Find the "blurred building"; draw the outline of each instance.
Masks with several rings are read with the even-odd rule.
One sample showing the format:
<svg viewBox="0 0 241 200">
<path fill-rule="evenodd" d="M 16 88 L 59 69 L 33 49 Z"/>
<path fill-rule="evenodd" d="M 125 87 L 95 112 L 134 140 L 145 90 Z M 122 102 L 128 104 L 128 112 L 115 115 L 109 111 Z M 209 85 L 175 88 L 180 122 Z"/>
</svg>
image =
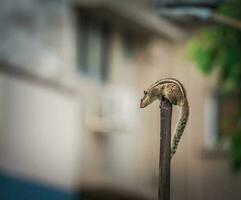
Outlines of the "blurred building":
<svg viewBox="0 0 241 200">
<path fill-rule="evenodd" d="M 191 108 L 190 120 L 177 152 L 172 162 L 172 199 L 188 200 L 215 199 L 240 199 L 241 195 L 240 187 L 241 177 L 231 173 L 225 147 L 216 144 L 217 136 L 217 103 L 215 92 L 217 87 L 215 76 L 208 79 L 203 77 L 187 59 L 185 53 L 186 44 L 193 30 L 183 29 L 174 25 L 154 14 L 151 2 L 147 0 L 140 1 L 60 0 L 41 1 L 37 0 L 27 0 L 22 1 L 8 0 L 1 2 L 0 15 L 1 36 L 0 57 L 0 128 L 0 199 L 6 200 L 15 199 L 59 199 L 78 199 L 81 192 L 93 193 L 97 190 L 105 190 L 136 195 L 136 198 L 157 199 L 159 147 L 159 115 L 158 102 L 143 110 L 139 110 L 139 102 L 144 89 L 160 78 L 173 77 L 181 81 L 186 88 Z M 178 118 L 178 109 L 174 108 L 173 125 Z"/>
</svg>

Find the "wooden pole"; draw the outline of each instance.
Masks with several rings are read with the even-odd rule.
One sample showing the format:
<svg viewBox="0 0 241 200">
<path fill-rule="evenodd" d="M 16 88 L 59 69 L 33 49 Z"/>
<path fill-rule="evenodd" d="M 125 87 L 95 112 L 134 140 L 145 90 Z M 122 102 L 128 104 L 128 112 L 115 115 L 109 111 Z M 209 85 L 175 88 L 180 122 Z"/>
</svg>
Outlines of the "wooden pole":
<svg viewBox="0 0 241 200">
<path fill-rule="evenodd" d="M 161 125 L 160 134 L 161 138 L 160 143 L 160 148 L 159 169 L 159 190 L 158 199 L 161 200 L 170 200 L 170 164 L 171 156 L 170 158 L 171 142 L 171 129 L 172 109 L 172 105 L 167 99 L 163 98 L 160 102 L 160 109 L 161 107 L 160 114 L 160 121 Z"/>
</svg>

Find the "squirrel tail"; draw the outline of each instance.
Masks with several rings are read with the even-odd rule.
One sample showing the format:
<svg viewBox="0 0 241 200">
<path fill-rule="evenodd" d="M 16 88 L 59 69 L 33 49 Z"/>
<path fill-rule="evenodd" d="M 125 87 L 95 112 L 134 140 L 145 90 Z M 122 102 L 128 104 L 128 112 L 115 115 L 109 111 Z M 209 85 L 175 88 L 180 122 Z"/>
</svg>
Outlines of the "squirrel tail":
<svg viewBox="0 0 241 200">
<path fill-rule="evenodd" d="M 183 105 L 182 104 L 181 114 L 180 118 L 176 126 L 175 134 L 172 142 L 171 153 L 171 158 L 172 158 L 174 154 L 175 154 L 180 140 L 182 136 L 188 120 L 189 114 L 189 107 L 188 102 L 186 99 Z"/>
</svg>

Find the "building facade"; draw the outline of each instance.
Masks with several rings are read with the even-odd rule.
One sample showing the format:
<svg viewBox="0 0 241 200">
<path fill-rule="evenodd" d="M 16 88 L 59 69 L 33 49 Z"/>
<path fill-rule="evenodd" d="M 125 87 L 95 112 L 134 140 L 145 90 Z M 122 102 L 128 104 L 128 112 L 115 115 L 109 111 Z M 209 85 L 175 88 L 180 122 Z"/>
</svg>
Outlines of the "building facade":
<svg viewBox="0 0 241 200">
<path fill-rule="evenodd" d="M 190 33 L 180 29 L 154 14 L 148 1 L 89 1 L 48 1 L 28 0 L 20 2 L 11 0 L 3 2 L 1 8 L 0 87 L 0 122 L 1 126 L 0 145 L 0 198 L 5 200 L 16 199 L 77 199 L 80 190 L 95 188 L 107 188 L 130 192 L 148 199 L 156 199 L 158 182 L 159 122 L 159 111 L 157 102 L 144 110 L 139 110 L 139 102 L 144 89 L 160 78 L 173 77 L 181 81 L 186 88 L 191 110 L 188 125 L 172 163 L 172 199 L 239 199 L 241 195 L 239 188 L 241 181 L 240 177 L 232 175 L 229 169 L 229 163 L 224 151 L 217 151 L 214 143 L 207 148 L 206 144 L 216 135 L 207 136 L 205 117 L 213 114 L 207 106 L 214 107 L 209 103 L 205 103 L 215 91 L 216 85 L 215 78 L 204 78 L 186 58 L 185 49 Z M 179 110 L 175 108 L 173 123 L 177 120 Z"/>
</svg>

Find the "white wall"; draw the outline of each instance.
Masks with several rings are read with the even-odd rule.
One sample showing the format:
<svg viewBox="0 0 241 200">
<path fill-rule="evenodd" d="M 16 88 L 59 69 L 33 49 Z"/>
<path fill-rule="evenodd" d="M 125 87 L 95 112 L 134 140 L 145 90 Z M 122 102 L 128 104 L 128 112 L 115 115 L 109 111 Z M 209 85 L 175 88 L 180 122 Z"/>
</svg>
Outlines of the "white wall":
<svg viewBox="0 0 241 200">
<path fill-rule="evenodd" d="M 81 146 L 81 137 L 80 122 L 82 121 L 80 113 L 80 102 L 77 96 L 68 96 L 57 92 L 53 90 L 30 83 L 7 77 L 1 76 L 0 81 L 0 121 L 1 126 L 0 139 L 0 168 L 7 172 L 26 177 L 30 177 L 39 181 L 71 189 L 77 185 L 80 170 Z"/>
</svg>

